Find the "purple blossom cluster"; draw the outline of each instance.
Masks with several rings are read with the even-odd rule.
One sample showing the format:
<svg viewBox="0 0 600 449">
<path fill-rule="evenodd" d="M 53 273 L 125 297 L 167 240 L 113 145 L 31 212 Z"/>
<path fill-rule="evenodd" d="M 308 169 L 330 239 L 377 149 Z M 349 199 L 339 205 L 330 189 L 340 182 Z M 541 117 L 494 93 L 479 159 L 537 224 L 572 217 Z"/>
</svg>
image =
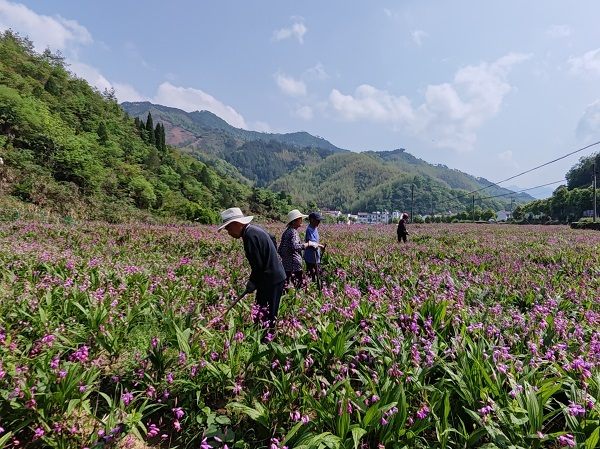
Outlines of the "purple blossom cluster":
<svg viewBox="0 0 600 449">
<path fill-rule="evenodd" d="M 350 426 L 360 426 L 362 447 L 384 447 L 403 434 L 409 447 L 433 447 L 438 419 L 448 413 L 449 421 L 468 420 L 468 429 L 491 429 L 481 441 L 514 441 L 530 447 L 533 435 L 551 445 L 575 446 L 575 435 L 593 433 L 598 421 L 600 338 L 600 236 L 566 228 L 457 225 L 422 225 L 408 244 L 396 248 L 392 227 L 324 225 L 320 237 L 328 243 L 322 268 L 322 290 L 311 284 L 284 294 L 276 330 L 265 339 L 253 324 L 252 300 L 238 306 L 214 327 L 207 326 L 226 309 L 250 273 L 240 244 L 206 226 L 83 225 L 76 227 L 23 223 L 0 226 L 0 254 L 4 271 L 0 283 L 0 396 L 6 403 L 0 417 L 0 437 L 10 431 L 9 445 L 22 448 L 26 441 L 77 441 L 80 448 L 90 443 L 128 447 L 140 434 L 152 444 L 168 441 L 175 445 L 194 440 L 196 447 L 232 447 L 235 441 L 254 435 L 250 446 L 291 447 L 299 440 L 328 433 L 341 440 L 351 438 Z M 457 432 L 446 431 L 456 447 L 466 445 Z M 267 225 L 271 234 L 281 234 L 283 226 Z M 534 416 L 536 409 L 547 410 L 542 416 Z"/>
</svg>

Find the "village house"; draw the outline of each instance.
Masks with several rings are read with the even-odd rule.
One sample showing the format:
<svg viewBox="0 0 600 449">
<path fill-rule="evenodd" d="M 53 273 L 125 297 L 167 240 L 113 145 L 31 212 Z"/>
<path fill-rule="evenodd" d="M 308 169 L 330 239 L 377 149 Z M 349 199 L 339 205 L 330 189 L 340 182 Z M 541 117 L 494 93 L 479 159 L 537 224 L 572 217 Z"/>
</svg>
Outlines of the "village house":
<svg viewBox="0 0 600 449">
<path fill-rule="evenodd" d="M 497 216 L 496 221 L 504 221 L 508 220 L 512 218 L 512 213 L 509 211 L 503 210 L 499 210 L 501 211 L 497 211 Z"/>
</svg>

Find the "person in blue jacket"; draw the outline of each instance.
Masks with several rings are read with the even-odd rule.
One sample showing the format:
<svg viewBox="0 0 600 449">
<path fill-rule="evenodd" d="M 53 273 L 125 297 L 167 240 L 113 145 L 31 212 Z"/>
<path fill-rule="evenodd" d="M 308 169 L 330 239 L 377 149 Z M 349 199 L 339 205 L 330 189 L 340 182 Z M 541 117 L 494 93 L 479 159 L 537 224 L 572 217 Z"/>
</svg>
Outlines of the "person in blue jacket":
<svg viewBox="0 0 600 449">
<path fill-rule="evenodd" d="M 254 321 L 274 329 L 286 277 L 286 274 L 271 235 L 261 227 L 250 224 L 254 216 L 244 216 L 240 208 L 234 207 L 221 212 L 222 224 L 217 230 L 225 229 L 232 238 L 237 239 L 242 238 L 245 255 L 250 265 L 251 273 L 244 292 L 248 294 L 256 291 L 256 303 L 259 307 L 259 312 Z"/>
<path fill-rule="evenodd" d="M 313 281 L 319 274 L 319 269 L 321 248 L 324 248 L 324 245 L 320 244 L 319 233 L 317 228 L 324 219 L 318 212 L 311 212 L 308 217 L 309 221 L 305 234 L 305 242 L 308 243 L 309 248 L 304 251 L 304 259 L 306 266 L 306 273 Z"/>
</svg>

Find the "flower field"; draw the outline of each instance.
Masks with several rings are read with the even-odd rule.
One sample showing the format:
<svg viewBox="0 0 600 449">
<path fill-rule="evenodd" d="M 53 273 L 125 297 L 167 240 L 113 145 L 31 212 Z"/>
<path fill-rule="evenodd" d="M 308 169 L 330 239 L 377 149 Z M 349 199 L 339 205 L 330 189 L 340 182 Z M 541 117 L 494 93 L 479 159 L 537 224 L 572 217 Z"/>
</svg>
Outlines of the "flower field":
<svg viewBox="0 0 600 449">
<path fill-rule="evenodd" d="M 0 224 L 0 448 L 39 447 L 74 448 L 399 448 L 518 448 L 599 447 L 600 431 L 600 233 L 563 227 L 460 224 L 411 225 L 408 245 L 396 243 L 395 226 L 325 225 L 318 229 L 327 247 L 323 260 L 321 290 L 313 283 L 283 295 L 276 332 L 269 336 L 253 324 L 253 297 L 245 298 L 220 321 L 216 320 L 244 288 L 249 271 L 241 243 L 211 227 L 81 224 L 75 226 L 16 222 Z M 284 225 L 267 225 L 267 229 L 279 238 Z"/>
</svg>

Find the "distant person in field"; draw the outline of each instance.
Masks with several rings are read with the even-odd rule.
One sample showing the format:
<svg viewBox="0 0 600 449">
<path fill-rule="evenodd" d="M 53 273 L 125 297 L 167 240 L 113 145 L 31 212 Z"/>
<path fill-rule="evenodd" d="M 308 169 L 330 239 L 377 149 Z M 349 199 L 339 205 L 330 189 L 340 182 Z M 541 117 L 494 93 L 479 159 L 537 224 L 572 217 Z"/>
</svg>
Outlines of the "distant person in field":
<svg viewBox="0 0 600 449">
<path fill-rule="evenodd" d="M 255 323 L 274 329 L 281 297 L 283 292 L 286 275 L 274 242 L 270 234 L 261 227 L 250 224 L 254 216 L 244 216 L 240 208 L 234 207 L 221 212 L 222 224 L 218 229 L 219 231 L 224 228 L 232 238 L 237 239 L 242 238 L 245 255 L 250 265 L 251 273 L 244 292 L 250 294 L 256 290 L 256 304 L 260 308 L 255 318 Z"/>
<path fill-rule="evenodd" d="M 397 229 L 397 234 L 398 242 L 404 241 L 402 242 L 407 243 L 407 235 L 408 237 L 409 233 L 407 230 L 407 222 L 409 217 L 407 213 L 403 213 L 399 221 Z"/>
<path fill-rule="evenodd" d="M 320 252 L 324 245 L 320 244 L 319 233 L 317 228 L 324 219 L 318 212 L 311 212 L 309 215 L 309 225 L 306 230 L 305 237 L 305 241 L 311 249 L 304 250 L 304 259 L 306 266 L 306 272 L 313 281 L 318 275 L 319 277 Z"/>
<path fill-rule="evenodd" d="M 303 267 L 302 251 L 309 247 L 309 242 L 302 243 L 298 230 L 303 225 L 303 219 L 309 216 L 302 213 L 296 208 L 287 214 L 287 227 L 281 237 L 278 252 L 281 257 L 284 269 L 286 273 L 286 289 L 292 282 L 295 288 L 300 288 L 304 280 Z"/>
</svg>

